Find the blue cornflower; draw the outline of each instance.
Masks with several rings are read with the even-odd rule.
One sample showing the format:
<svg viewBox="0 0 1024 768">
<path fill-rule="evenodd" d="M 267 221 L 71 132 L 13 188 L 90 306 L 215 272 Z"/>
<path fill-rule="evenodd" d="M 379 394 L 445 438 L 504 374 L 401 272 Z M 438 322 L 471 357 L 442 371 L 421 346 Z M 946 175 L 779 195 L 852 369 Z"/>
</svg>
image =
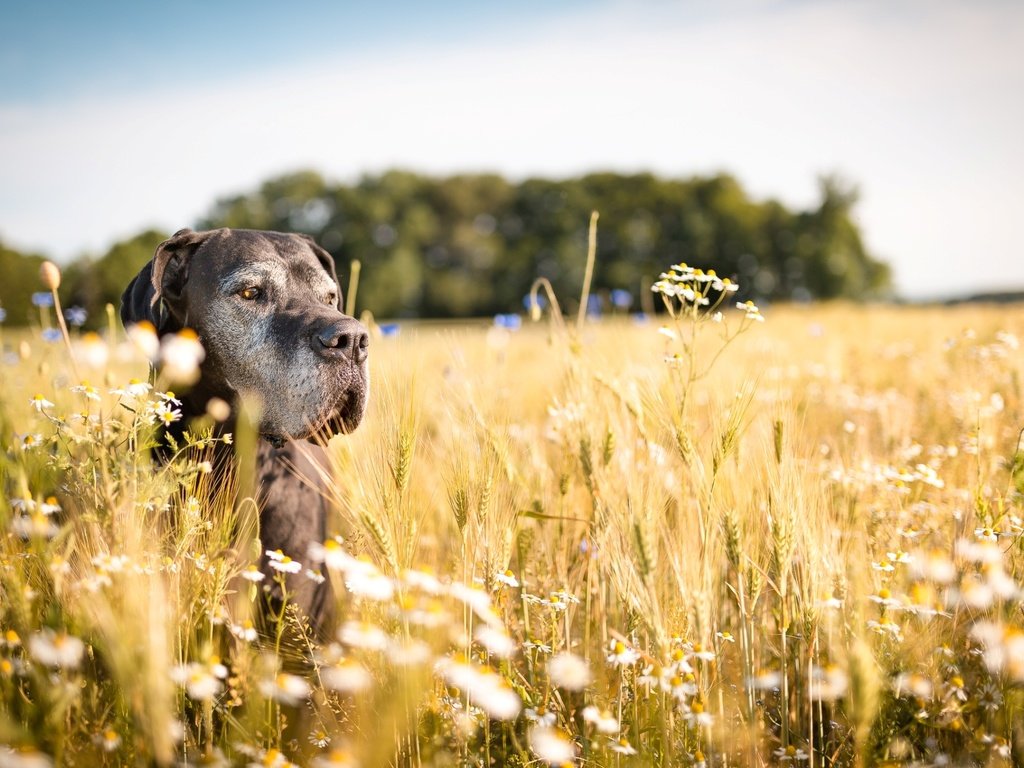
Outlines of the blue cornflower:
<svg viewBox="0 0 1024 768">
<path fill-rule="evenodd" d="M 49 292 L 42 291 L 33 293 L 31 297 L 31 302 L 34 306 L 41 307 L 54 307 L 54 300 L 53 295 Z"/>
<path fill-rule="evenodd" d="M 64 314 L 68 323 L 75 327 L 81 327 L 86 322 L 87 316 L 87 311 L 83 308 L 79 306 L 72 306 L 67 309 Z"/>
<path fill-rule="evenodd" d="M 497 314 L 494 318 L 494 324 L 499 327 L 512 331 L 519 330 L 522 324 L 522 318 L 517 314 Z"/>
<path fill-rule="evenodd" d="M 611 303 L 615 307 L 621 309 L 629 309 L 633 303 L 633 295 L 628 291 L 621 289 L 613 289 L 610 294 Z"/>
</svg>

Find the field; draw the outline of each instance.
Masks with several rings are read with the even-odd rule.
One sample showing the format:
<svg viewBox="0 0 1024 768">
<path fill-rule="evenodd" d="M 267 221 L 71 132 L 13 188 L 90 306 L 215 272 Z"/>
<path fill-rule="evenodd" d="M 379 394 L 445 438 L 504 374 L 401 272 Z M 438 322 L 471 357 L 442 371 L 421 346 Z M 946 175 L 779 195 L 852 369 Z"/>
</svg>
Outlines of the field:
<svg viewBox="0 0 1024 768">
<path fill-rule="evenodd" d="M 174 413 L 162 381 L 146 392 L 147 361 L 114 325 L 102 339 L 73 337 L 77 375 L 61 342 L 5 330 L 0 423 L 4 493 L 0 503 L 0 744 L 0 765 L 485 765 L 1010 765 L 1024 760 L 1024 623 L 1021 610 L 1024 455 L 1020 450 L 1023 310 L 1015 308 L 779 307 L 758 312 L 725 300 L 720 320 L 674 299 L 677 314 L 640 324 L 626 317 L 576 322 L 545 316 L 522 327 L 405 325 L 397 336 L 373 336 L 371 411 L 357 433 L 332 440 L 337 538 L 281 564 L 335 584 L 339 630 L 319 643 L 290 612 L 267 625 L 255 614 L 262 585 L 249 567 L 258 558 L 244 473 L 228 484 L 208 474 L 209 423 L 165 466 L 154 465 L 147 450 L 162 414 Z M 242 429 L 235 439 L 244 468 L 252 437 Z"/>
</svg>

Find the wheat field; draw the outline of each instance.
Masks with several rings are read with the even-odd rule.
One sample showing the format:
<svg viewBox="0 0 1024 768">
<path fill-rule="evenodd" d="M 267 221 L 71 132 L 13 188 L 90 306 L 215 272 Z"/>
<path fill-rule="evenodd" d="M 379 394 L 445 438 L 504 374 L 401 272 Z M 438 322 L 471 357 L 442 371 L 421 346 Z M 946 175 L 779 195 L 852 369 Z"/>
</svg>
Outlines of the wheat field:
<svg viewBox="0 0 1024 768">
<path fill-rule="evenodd" d="M 572 320 L 546 314 L 522 325 L 405 325 L 393 336 L 373 326 L 371 408 L 357 432 L 332 440 L 332 538 L 310 552 L 281 553 L 280 570 L 333 582 L 338 627 L 318 640 L 292 611 L 261 619 L 253 504 L 244 481 L 209 472 L 213 422 L 199 423 L 169 463 L 154 464 L 148 450 L 175 409 L 165 381 L 149 378 L 147 358 L 114 322 L 103 335 L 71 335 L 72 356 L 53 333 L 4 331 L 0 412 L 0 523 L 0 765 L 514 766 L 1011 765 L 1024 760 L 1024 617 L 1021 612 L 1024 452 L 1020 451 L 1022 309 L 817 305 L 762 308 L 734 304 L 723 284 L 721 306 L 697 309 L 673 275 L 661 292 L 673 312 L 641 322 L 625 317 Z M 242 467 L 251 455 L 252 434 L 241 427 L 234 439 Z"/>
</svg>

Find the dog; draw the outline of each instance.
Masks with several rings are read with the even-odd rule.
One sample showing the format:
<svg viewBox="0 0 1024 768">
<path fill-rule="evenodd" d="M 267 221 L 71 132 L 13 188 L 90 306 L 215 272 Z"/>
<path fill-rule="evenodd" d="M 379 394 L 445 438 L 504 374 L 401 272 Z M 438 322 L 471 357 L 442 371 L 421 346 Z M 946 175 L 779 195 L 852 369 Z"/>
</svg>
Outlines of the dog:
<svg viewBox="0 0 1024 768">
<path fill-rule="evenodd" d="M 329 464 L 322 445 L 332 434 L 352 432 L 364 417 L 369 388 L 367 328 L 341 311 L 342 294 L 332 257 L 307 235 L 222 228 L 209 231 L 180 230 L 157 247 L 155 254 L 123 292 L 120 314 L 125 326 L 147 320 L 163 335 L 191 327 L 198 335 L 206 354 L 197 383 L 181 396 L 182 431 L 189 418 L 203 414 L 214 397 L 233 404 L 225 429 L 233 427 L 239 396 L 255 396 L 261 404 L 256 474 L 260 512 L 260 539 L 262 552 L 279 550 L 301 562 L 312 543 L 325 540 L 327 510 L 324 482 Z M 288 578 L 288 596 L 319 630 L 329 623 L 332 600 L 328 581 L 319 584 L 299 574 Z M 260 564 L 267 577 L 275 576 L 264 553 Z"/>
</svg>

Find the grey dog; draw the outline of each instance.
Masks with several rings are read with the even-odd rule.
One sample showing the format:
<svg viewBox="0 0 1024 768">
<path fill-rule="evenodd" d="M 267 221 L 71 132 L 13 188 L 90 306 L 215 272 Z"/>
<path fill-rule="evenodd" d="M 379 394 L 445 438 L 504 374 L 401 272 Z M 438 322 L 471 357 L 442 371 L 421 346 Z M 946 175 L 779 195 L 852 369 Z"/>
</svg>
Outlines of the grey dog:
<svg viewBox="0 0 1024 768">
<path fill-rule="evenodd" d="M 162 336 L 189 327 L 198 334 L 206 353 L 197 383 L 181 398 L 184 420 L 204 413 L 211 399 L 218 398 L 235 405 L 241 395 L 256 396 L 262 404 L 257 462 L 260 509 L 260 538 L 263 550 L 277 550 L 304 561 L 310 543 L 323 541 L 326 531 L 327 504 L 323 486 L 328 463 L 322 444 L 331 434 L 351 432 L 362 420 L 368 396 L 368 335 L 365 326 L 340 311 L 342 297 L 332 257 L 308 236 L 248 230 L 219 229 L 200 233 L 184 228 L 158 246 L 153 258 L 130 283 L 122 296 L 121 317 L 126 326 L 148 319 Z M 289 595 L 317 628 L 322 628 L 330 612 L 330 588 L 301 576 L 289 580 Z M 226 427 L 234 424 L 234 407 Z M 265 554 L 261 565 L 269 573 Z"/>
</svg>

